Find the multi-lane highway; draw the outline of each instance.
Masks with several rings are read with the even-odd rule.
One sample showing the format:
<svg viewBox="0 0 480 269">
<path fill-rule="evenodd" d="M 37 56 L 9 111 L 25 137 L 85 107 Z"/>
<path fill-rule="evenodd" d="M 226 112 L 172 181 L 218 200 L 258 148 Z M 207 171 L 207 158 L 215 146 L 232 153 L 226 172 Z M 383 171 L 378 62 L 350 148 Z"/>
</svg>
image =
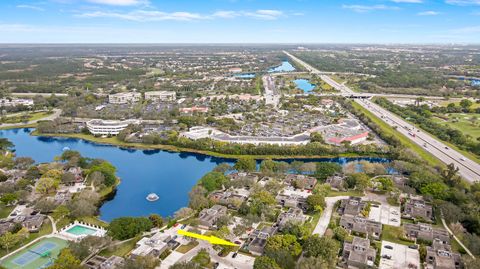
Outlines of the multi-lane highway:
<svg viewBox="0 0 480 269">
<path fill-rule="evenodd" d="M 439 140 L 417 128 L 408 122 L 379 106 L 367 99 L 354 99 L 357 103 L 372 113 L 377 117 L 392 127 L 396 128 L 398 132 L 423 148 L 423 149 L 436 157 L 445 164 L 449 164 L 453 163 L 459 170 L 459 174 L 467 180 L 471 182 L 480 181 L 480 164 L 477 163 L 469 159 L 456 150 L 452 149 Z M 356 94 L 355 92 L 346 86 L 338 83 L 326 75 L 300 59 L 287 52 L 283 52 L 289 57 L 306 68 L 307 70 L 320 76 L 320 78 L 333 87 L 343 93 L 348 94 Z"/>
</svg>

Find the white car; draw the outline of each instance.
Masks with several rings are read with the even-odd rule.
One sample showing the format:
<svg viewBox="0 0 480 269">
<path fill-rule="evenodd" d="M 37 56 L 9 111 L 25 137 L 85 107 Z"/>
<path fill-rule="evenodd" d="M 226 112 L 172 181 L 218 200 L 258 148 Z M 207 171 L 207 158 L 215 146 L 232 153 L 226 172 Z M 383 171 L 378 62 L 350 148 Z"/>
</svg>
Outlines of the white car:
<svg viewBox="0 0 480 269">
<path fill-rule="evenodd" d="M 466 158 L 465 157 L 461 157 L 460 160 L 462 161 L 466 161 Z"/>
</svg>

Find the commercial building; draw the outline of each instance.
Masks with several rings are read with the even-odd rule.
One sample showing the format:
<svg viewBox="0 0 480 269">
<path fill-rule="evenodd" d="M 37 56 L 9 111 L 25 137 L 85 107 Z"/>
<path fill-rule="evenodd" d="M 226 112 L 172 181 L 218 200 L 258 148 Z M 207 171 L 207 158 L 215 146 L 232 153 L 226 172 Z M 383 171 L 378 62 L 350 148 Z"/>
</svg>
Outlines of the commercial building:
<svg viewBox="0 0 480 269">
<path fill-rule="evenodd" d="M 4 98 L 0 99 L 0 107 L 8 107 L 23 106 L 27 106 L 29 107 L 34 105 L 34 101 L 31 99 L 22 99 L 16 98 L 12 99 L 8 98 Z"/>
<path fill-rule="evenodd" d="M 133 124 L 138 124 L 141 122 L 137 120 L 127 120 L 123 121 L 109 120 L 93 119 L 86 122 L 86 126 L 90 133 L 94 135 L 118 135 L 120 131 L 124 130 L 128 125 Z"/>
<path fill-rule="evenodd" d="M 145 92 L 145 100 L 154 102 L 167 101 L 174 101 L 176 98 L 176 93 L 172 91 L 148 91 L 150 92 Z"/>
<path fill-rule="evenodd" d="M 109 103 L 114 104 L 122 104 L 133 103 L 137 102 L 141 100 L 141 93 L 135 92 L 123 92 L 121 93 L 111 94 L 108 96 L 109 100 Z"/>
</svg>

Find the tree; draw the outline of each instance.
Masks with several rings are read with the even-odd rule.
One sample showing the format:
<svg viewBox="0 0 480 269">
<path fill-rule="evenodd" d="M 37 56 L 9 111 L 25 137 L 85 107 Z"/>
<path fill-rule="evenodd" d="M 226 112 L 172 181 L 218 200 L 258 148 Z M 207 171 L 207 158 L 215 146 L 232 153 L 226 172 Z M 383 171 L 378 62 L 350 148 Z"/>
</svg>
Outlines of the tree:
<svg viewBox="0 0 480 269">
<path fill-rule="evenodd" d="M 298 262 L 296 268 L 297 269 L 327 269 L 331 268 L 328 263 L 323 258 L 319 257 L 309 257 L 305 258 L 301 258 Z"/>
<path fill-rule="evenodd" d="M 200 184 L 209 192 L 213 191 L 214 190 L 221 189 L 223 185 L 227 183 L 228 181 L 227 177 L 222 173 L 218 172 L 210 172 L 206 174 L 200 179 Z"/>
<path fill-rule="evenodd" d="M 35 162 L 32 158 L 28 157 L 17 157 L 14 161 L 14 168 L 18 169 L 25 170 L 31 167 Z"/>
<path fill-rule="evenodd" d="M 444 200 L 449 194 L 449 188 L 445 184 L 438 182 L 433 182 L 425 185 L 426 186 L 421 187 L 420 192 L 425 195 L 430 195 L 435 199 L 439 199 Z"/>
<path fill-rule="evenodd" d="M 164 220 L 160 215 L 156 214 L 150 214 L 148 218 L 149 218 L 152 223 L 154 227 L 160 228 L 164 226 L 165 221 Z"/>
<path fill-rule="evenodd" d="M 232 166 L 228 163 L 222 163 L 218 165 L 213 169 L 213 171 L 218 172 L 225 174 L 227 172 L 232 170 L 233 169 Z"/>
<path fill-rule="evenodd" d="M 81 261 L 74 256 L 69 248 L 62 249 L 59 255 L 52 266 L 46 267 L 49 269 L 81 269 L 84 267 L 81 265 Z"/>
<path fill-rule="evenodd" d="M 441 171 L 441 175 L 446 183 L 450 185 L 450 186 L 454 186 L 460 182 L 460 178 L 457 175 L 459 168 L 457 167 L 455 167 L 454 163 L 450 163 L 452 164 L 448 164 L 446 169 L 444 169 Z"/>
<path fill-rule="evenodd" d="M 310 141 L 312 142 L 325 143 L 325 141 L 321 133 L 317 132 L 312 132 L 310 135 Z"/>
<path fill-rule="evenodd" d="M 283 250 L 289 251 L 287 252 L 294 257 L 296 257 L 301 254 L 302 249 L 301 245 L 297 242 L 297 238 L 293 235 L 288 234 L 286 235 L 277 235 L 279 234 L 271 236 L 267 239 L 267 243 L 265 247 L 265 251 L 266 255 Z"/>
<path fill-rule="evenodd" d="M 355 173 L 350 175 L 346 178 L 346 182 L 349 188 L 355 188 L 356 190 L 363 191 L 368 187 L 369 183 L 369 177 L 364 173 Z"/>
<path fill-rule="evenodd" d="M 338 242 L 330 238 L 324 237 L 319 237 L 318 235 L 314 235 L 307 238 L 303 246 L 304 254 L 305 257 L 321 257 L 326 261 L 335 262 L 336 258 L 339 248 Z"/>
<path fill-rule="evenodd" d="M 36 191 L 39 193 L 43 194 L 47 194 L 57 189 L 59 185 L 59 180 L 57 180 L 51 177 L 46 177 L 42 176 L 38 181 L 36 187 Z"/>
<path fill-rule="evenodd" d="M 55 209 L 56 205 L 52 199 L 42 198 L 35 203 L 34 208 L 42 213 L 48 213 Z"/>
<path fill-rule="evenodd" d="M 310 211 L 314 211 L 321 212 L 324 208 L 326 206 L 325 197 L 319 194 L 313 194 L 309 196 L 308 196 L 306 200 L 307 206 L 308 204 L 308 210 Z"/>
<path fill-rule="evenodd" d="M 466 109 L 470 108 L 473 104 L 473 102 L 468 99 L 462 99 L 460 102 L 460 106 L 465 109 Z"/>
<path fill-rule="evenodd" d="M 189 193 L 189 207 L 195 210 L 200 210 L 209 206 L 209 201 L 206 196 L 207 192 L 207 191 L 203 186 L 199 185 L 195 185 Z"/>
<path fill-rule="evenodd" d="M 1 236 L 0 237 L 0 246 L 8 251 L 6 252 L 9 253 L 10 248 L 14 246 L 19 242 L 19 237 L 15 234 L 10 233 L 12 232 L 7 232 Z"/>
<path fill-rule="evenodd" d="M 9 205 L 16 201 L 18 198 L 16 193 L 4 193 L 0 199 L 0 201 L 4 204 L 8 206 Z"/>
<path fill-rule="evenodd" d="M 207 250 L 205 249 L 201 249 L 197 254 L 197 255 L 192 258 L 192 261 L 200 265 L 205 267 L 209 265 L 210 263 L 210 256 Z"/>
<path fill-rule="evenodd" d="M 125 262 L 119 269 L 153 269 L 160 265 L 160 260 L 155 257 L 151 255 L 146 255 L 148 256 L 138 256 L 134 258 L 128 259 Z"/>
<path fill-rule="evenodd" d="M 191 261 L 189 262 L 185 261 L 183 262 L 175 263 L 175 264 L 169 267 L 169 269 L 202 269 L 203 267 L 196 263 Z"/>
<path fill-rule="evenodd" d="M 104 177 L 104 181 L 103 183 L 107 186 L 112 186 L 116 183 L 117 179 L 115 175 L 116 171 L 116 168 L 110 163 L 106 161 L 102 160 L 101 161 L 101 162 L 92 166 L 89 170 L 88 175 L 89 175 L 94 172 L 97 171 L 102 173 Z"/>
<path fill-rule="evenodd" d="M 152 222 L 148 218 L 142 217 L 134 218 L 136 217 L 122 217 L 113 219 L 108 228 L 108 234 L 112 237 L 119 240 L 124 240 L 135 237 L 145 231 L 150 230 L 153 226 Z"/>
<path fill-rule="evenodd" d="M 234 167 L 236 170 L 241 171 L 252 172 L 256 170 L 256 160 L 250 157 L 241 157 L 243 158 L 239 158 L 235 164 Z"/>
<path fill-rule="evenodd" d="M 7 150 L 11 150 L 14 146 L 14 144 L 6 138 L 0 138 L 0 150 L 4 151 Z"/>
<path fill-rule="evenodd" d="M 69 215 L 70 213 L 70 211 L 67 206 L 63 205 L 61 205 L 54 209 L 52 216 L 57 221 Z"/>
<path fill-rule="evenodd" d="M 260 256 L 255 259 L 253 268 L 256 269 L 281 269 L 281 268 L 272 258 L 265 256 Z"/>
<path fill-rule="evenodd" d="M 68 208 L 70 211 L 70 216 L 77 218 L 91 216 L 95 215 L 95 214 L 97 210 L 97 206 L 90 201 L 89 200 L 81 199 L 76 198 L 76 199 L 71 200 L 73 201 L 68 204 Z"/>
<path fill-rule="evenodd" d="M 323 182 L 329 177 L 333 175 L 342 171 L 342 167 L 338 164 L 337 163 L 325 162 L 318 162 L 316 166 L 316 170 L 314 174 L 314 176 L 318 179 Z"/>
<path fill-rule="evenodd" d="M 76 179 L 74 174 L 69 172 L 62 174 L 61 180 L 63 184 L 67 185 L 75 183 Z"/>
</svg>

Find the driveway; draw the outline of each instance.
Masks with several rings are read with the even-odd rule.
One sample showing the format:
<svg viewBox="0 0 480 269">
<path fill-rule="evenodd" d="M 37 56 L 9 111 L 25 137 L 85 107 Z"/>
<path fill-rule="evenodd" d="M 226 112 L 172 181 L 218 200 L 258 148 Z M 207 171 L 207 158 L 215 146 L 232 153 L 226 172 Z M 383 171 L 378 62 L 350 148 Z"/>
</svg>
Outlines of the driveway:
<svg viewBox="0 0 480 269">
<path fill-rule="evenodd" d="M 344 199 L 348 199 L 350 197 L 348 196 L 338 196 L 334 197 L 327 197 L 325 198 L 326 204 L 326 206 L 313 232 L 313 234 L 318 234 L 321 236 L 323 236 L 327 228 L 331 218 L 334 205 L 336 202 Z"/>
<path fill-rule="evenodd" d="M 379 195 L 371 192 L 367 192 L 367 193 L 363 200 L 368 201 L 372 201 L 380 203 L 380 205 L 376 204 L 372 204 L 368 219 L 376 221 L 386 225 L 392 225 L 390 226 L 400 227 L 401 223 L 401 217 L 400 206 L 393 206 L 388 203 L 385 195 Z"/>
<path fill-rule="evenodd" d="M 420 268 L 420 260 L 419 251 L 415 249 L 411 249 L 407 246 L 386 241 L 382 241 L 381 256 L 380 264 L 379 265 L 379 269 L 403 269 L 408 268 L 413 269 Z M 386 248 L 385 246 L 391 247 L 393 249 Z M 390 257 L 389 260 L 386 256 L 384 259 L 384 255 Z"/>
</svg>

